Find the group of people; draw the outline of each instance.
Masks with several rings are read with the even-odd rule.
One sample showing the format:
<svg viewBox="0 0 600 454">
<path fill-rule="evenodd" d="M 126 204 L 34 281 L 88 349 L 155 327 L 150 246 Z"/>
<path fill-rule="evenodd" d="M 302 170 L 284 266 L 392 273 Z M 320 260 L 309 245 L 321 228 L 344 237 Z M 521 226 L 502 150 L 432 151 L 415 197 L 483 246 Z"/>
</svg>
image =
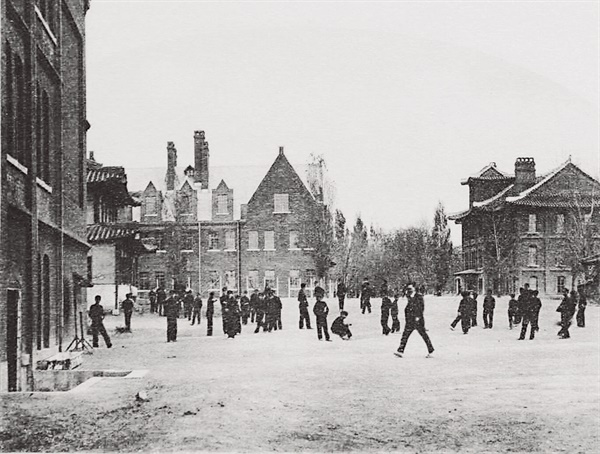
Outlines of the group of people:
<svg viewBox="0 0 600 454">
<path fill-rule="evenodd" d="M 561 328 L 558 333 L 559 338 L 564 339 L 570 338 L 569 328 L 572 324 L 572 320 L 576 312 L 576 320 L 577 326 L 582 328 L 585 327 L 585 311 L 587 304 L 587 298 L 586 298 L 583 286 L 578 287 L 579 291 L 564 289 L 563 294 L 563 299 L 555 311 L 560 312 L 561 316 L 560 324 Z"/>
</svg>

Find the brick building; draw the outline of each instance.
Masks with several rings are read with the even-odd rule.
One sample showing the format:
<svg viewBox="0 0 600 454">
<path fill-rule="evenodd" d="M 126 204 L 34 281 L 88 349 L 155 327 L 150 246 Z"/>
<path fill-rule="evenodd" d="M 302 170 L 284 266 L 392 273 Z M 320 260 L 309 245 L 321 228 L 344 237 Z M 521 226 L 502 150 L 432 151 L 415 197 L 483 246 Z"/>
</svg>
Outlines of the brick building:
<svg viewBox="0 0 600 454">
<path fill-rule="evenodd" d="M 300 166 L 304 172 L 297 173 L 286 157 L 282 148 L 268 171 L 260 166 L 209 166 L 209 148 L 202 130 L 194 133 L 194 168 L 190 165 L 183 169 L 177 166 L 177 151 L 173 143 L 167 143 L 167 169 L 128 169 L 131 189 L 141 188 L 140 229 L 145 242 L 155 244 L 158 248 L 157 254 L 140 256 L 138 268 L 140 289 L 147 290 L 158 285 L 168 288 L 178 285 L 200 291 L 205 296 L 211 291 L 219 291 L 224 286 L 237 291 L 262 288 L 267 282 L 283 296 L 295 295 L 301 282 L 314 283 L 316 279 L 313 251 L 306 242 L 306 231 L 312 218 L 331 191 L 322 169 L 311 166 Z"/>
<path fill-rule="evenodd" d="M 5 0 L 1 7 L 2 45 L 2 131 L 0 205 L 0 324 L 0 391 L 33 390 L 33 363 L 64 349 L 74 336 L 77 312 L 85 310 L 86 259 L 87 251 L 85 213 L 85 180 L 86 132 L 89 126 L 86 120 L 85 53 L 85 15 L 90 3 L 84 0 L 44 1 Z"/>
<path fill-rule="evenodd" d="M 455 274 L 456 290 L 470 288 L 482 293 L 485 289 L 490 288 L 497 293 L 515 292 L 527 282 L 532 288 L 549 295 L 558 294 L 566 287 L 571 287 L 584 279 L 573 266 L 577 266 L 585 256 L 600 250 L 600 212 L 597 208 L 600 203 L 600 183 L 585 173 L 569 160 L 556 169 L 542 176 L 536 175 L 534 158 L 517 158 L 514 175 L 510 175 L 497 169 L 494 162 L 460 183 L 469 187 L 469 209 L 449 217 L 462 225 L 462 251 L 464 268 Z"/>
</svg>

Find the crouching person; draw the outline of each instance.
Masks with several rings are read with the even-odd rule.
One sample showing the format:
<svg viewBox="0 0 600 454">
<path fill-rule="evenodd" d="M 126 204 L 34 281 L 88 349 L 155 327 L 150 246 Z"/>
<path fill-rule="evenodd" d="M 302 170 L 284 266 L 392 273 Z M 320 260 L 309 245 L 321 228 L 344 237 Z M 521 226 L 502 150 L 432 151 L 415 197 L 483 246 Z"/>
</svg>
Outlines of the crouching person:
<svg viewBox="0 0 600 454">
<path fill-rule="evenodd" d="M 331 332 L 340 336 L 344 340 L 349 340 L 352 336 L 349 326 L 352 326 L 344 321 L 348 315 L 348 311 L 342 311 L 339 317 L 336 318 L 332 324 L 331 328 Z"/>
</svg>

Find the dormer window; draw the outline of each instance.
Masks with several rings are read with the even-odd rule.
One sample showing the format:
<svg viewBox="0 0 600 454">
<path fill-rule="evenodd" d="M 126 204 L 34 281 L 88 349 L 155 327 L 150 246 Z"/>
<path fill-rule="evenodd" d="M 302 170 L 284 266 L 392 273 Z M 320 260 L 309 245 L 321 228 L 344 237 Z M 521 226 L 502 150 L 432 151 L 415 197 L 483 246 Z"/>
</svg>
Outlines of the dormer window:
<svg viewBox="0 0 600 454">
<path fill-rule="evenodd" d="M 228 213 L 228 199 L 227 195 L 218 195 L 217 198 L 217 214 L 222 215 L 227 215 Z"/>
<path fill-rule="evenodd" d="M 289 213 L 289 195 L 287 194 L 274 194 L 274 213 Z"/>
<path fill-rule="evenodd" d="M 147 196 L 145 199 L 145 209 L 146 215 L 155 215 L 156 213 L 156 196 Z"/>
</svg>

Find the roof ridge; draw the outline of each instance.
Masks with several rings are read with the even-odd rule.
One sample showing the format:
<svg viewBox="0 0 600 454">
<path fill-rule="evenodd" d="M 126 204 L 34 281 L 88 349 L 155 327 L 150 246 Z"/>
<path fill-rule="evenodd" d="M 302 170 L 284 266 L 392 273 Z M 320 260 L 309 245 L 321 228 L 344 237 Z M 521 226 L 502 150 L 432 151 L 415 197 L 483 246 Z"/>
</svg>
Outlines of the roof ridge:
<svg viewBox="0 0 600 454">
<path fill-rule="evenodd" d="M 473 207 L 481 207 L 486 205 L 496 200 L 506 193 L 507 192 L 513 187 L 514 187 L 514 182 L 506 187 L 490 198 L 487 199 L 479 202 L 473 202 Z"/>
<path fill-rule="evenodd" d="M 520 193 L 516 196 L 511 196 L 506 198 L 506 201 L 513 202 L 522 199 L 546 183 L 556 175 L 570 164 L 572 163 L 570 158 L 558 167 L 548 173 L 544 178 L 534 185 L 526 189 Z"/>
</svg>

